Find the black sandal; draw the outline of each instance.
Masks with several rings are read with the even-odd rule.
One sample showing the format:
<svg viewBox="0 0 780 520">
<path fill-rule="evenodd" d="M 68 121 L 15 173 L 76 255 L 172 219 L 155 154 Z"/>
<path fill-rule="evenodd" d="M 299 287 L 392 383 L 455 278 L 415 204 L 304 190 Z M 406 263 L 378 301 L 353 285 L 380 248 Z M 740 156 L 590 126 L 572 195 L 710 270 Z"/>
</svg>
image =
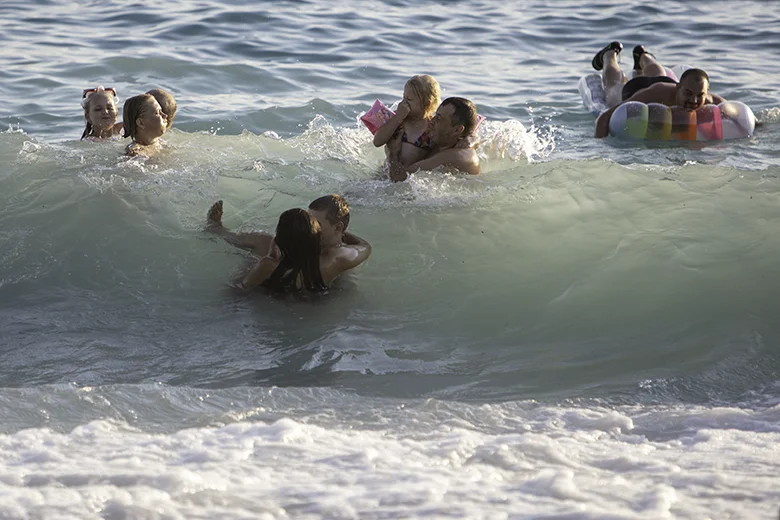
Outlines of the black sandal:
<svg viewBox="0 0 780 520">
<path fill-rule="evenodd" d="M 640 64 L 640 59 L 643 54 L 647 54 L 654 58 L 656 57 L 647 51 L 644 46 L 640 45 L 636 45 L 633 50 L 633 55 L 634 63 L 633 70 L 641 70 L 642 68 Z"/>
<path fill-rule="evenodd" d="M 592 65 L 595 70 L 599 71 L 603 69 L 603 57 L 604 53 L 611 50 L 618 54 L 622 51 L 623 47 L 622 43 L 618 41 L 614 41 L 599 51 L 594 57 L 592 61 Z"/>
</svg>

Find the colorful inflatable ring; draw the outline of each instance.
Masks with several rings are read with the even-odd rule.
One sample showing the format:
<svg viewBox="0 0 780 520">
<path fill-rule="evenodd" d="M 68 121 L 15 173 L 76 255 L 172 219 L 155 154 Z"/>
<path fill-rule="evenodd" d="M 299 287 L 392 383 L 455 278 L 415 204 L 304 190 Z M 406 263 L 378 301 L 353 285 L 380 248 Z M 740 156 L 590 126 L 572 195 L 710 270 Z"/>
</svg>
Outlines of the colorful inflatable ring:
<svg viewBox="0 0 780 520">
<path fill-rule="evenodd" d="M 695 111 L 688 110 L 681 107 L 671 107 L 656 103 L 625 102 L 617 107 L 610 118 L 609 130 L 611 135 L 625 140 L 651 140 L 708 141 L 741 138 L 751 136 L 755 128 L 755 117 L 751 109 L 743 103 L 736 101 L 726 101 L 718 105 L 706 105 Z"/>
</svg>

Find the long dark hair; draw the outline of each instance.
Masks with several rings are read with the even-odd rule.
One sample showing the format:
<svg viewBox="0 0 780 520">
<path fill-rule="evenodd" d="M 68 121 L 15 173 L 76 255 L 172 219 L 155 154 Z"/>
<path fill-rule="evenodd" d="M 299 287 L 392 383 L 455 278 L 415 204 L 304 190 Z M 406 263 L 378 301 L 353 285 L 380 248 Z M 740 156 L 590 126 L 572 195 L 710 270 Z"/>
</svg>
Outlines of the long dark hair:
<svg viewBox="0 0 780 520">
<path fill-rule="evenodd" d="M 297 290 L 297 281 L 300 274 L 303 280 L 303 286 L 310 291 L 322 291 L 326 289 L 319 267 L 321 248 L 321 229 L 317 220 L 308 211 L 298 208 L 285 211 L 280 215 L 276 231 L 275 241 L 281 252 L 281 259 L 279 264 L 263 285 L 274 290 Z"/>
</svg>

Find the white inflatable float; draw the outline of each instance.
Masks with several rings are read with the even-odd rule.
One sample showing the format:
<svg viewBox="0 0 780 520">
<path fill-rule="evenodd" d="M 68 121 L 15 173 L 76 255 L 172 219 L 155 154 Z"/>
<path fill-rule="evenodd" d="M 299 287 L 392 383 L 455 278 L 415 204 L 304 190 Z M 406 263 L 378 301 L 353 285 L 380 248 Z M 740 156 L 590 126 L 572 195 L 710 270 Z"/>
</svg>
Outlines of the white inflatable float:
<svg viewBox="0 0 780 520">
<path fill-rule="evenodd" d="M 625 140 L 660 140 L 705 141 L 744 138 L 752 135 L 755 128 L 755 117 L 751 109 L 743 103 L 736 101 L 727 101 L 717 105 L 706 105 L 695 111 L 653 103 L 627 102 L 619 106 L 612 114 L 609 127 L 611 135 Z M 596 117 L 609 108 L 606 103 L 606 98 L 600 74 L 591 74 L 581 78 L 578 85 L 585 107 Z M 678 66 L 667 70 L 667 75 L 676 80 L 689 66 Z"/>
</svg>

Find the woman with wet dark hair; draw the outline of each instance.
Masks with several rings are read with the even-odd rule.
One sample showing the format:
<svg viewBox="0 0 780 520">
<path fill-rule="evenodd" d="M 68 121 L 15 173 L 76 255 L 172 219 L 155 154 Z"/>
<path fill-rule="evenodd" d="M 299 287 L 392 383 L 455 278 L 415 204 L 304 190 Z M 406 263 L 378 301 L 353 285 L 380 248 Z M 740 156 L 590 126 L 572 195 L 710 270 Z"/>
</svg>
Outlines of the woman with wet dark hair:
<svg viewBox="0 0 780 520">
<path fill-rule="evenodd" d="M 296 208 L 281 213 L 276 229 L 276 234 L 271 241 L 267 253 L 260 258 L 238 285 L 246 290 L 260 286 L 277 291 L 291 291 L 306 290 L 316 292 L 325 291 L 330 283 L 343 272 L 353 268 L 365 261 L 371 253 L 371 247 L 367 242 L 353 234 L 345 231 L 343 235 L 344 241 L 334 246 L 324 245 L 321 225 L 313 215 L 304 209 Z M 211 226 L 221 225 L 222 211 L 222 201 L 218 201 L 210 208 L 208 218 Z"/>
</svg>

